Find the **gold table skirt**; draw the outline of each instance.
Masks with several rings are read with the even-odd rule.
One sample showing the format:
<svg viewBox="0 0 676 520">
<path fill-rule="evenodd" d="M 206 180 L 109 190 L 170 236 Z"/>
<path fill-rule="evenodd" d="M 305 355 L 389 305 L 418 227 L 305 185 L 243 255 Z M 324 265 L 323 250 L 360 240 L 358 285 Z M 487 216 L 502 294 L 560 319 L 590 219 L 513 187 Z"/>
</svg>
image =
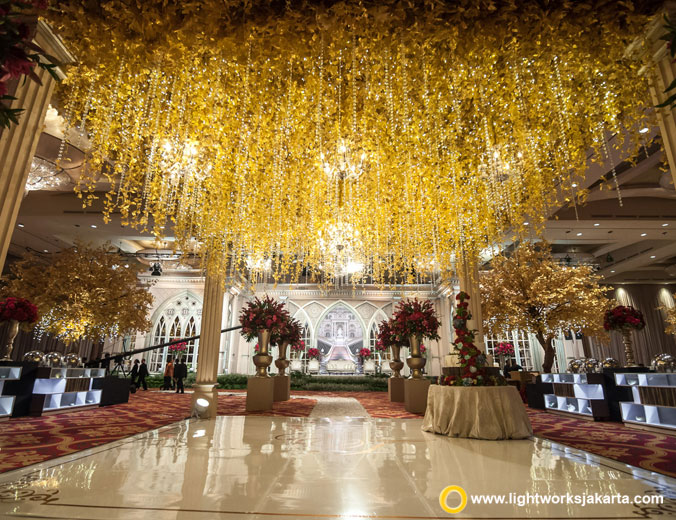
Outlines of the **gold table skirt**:
<svg viewBox="0 0 676 520">
<path fill-rule="evenodd" d="M 464 387 L 431 385 L 428 394 L 427 408 L 423 421 L 422 430 L 454 437 L 472 438 L 489 440 L 512 439 L 523 439 L 532 436 L 532 428 L 524 405 L 517 389 L 512 386 L 482 387 Z"/>
</svg>

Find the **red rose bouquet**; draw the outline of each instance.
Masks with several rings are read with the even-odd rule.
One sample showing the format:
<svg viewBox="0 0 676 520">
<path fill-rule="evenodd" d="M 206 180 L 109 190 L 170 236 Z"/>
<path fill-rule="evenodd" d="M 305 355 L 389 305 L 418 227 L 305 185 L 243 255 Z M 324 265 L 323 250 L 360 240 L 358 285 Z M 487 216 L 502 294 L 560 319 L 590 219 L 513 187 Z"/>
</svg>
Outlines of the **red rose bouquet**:
<svg viewBox="0 0 676 520">
<path fill-rule="evenodd" d="M 382 321 L 379 325 L 375 347 L 377 351 L 386 352 L 391 345 L 396 345 L 398 341 L 396 336 L 394 334 L 392 322 L 394 320 L 391 319 Z"/>
<path fill-rule="evenodd" d="M 290 317 L 281 329 L 279 333 L 278 342 L 287 342 L 293 347 L 301 342 L 302 328 L 300 322 Z"/>
<path fill-rule="evenodd" d="M 433 340 L 439 340 L 438 330 L 440 326 L 440 322 L 438 318 L 432 302 L 429 300 L 420 301 L 416 299 L 400 302 L 394 312 L 392 324 L 392 335 L 402 342 L 411 336 Z"/>
<path fill-rule="evenodd" d="M 270 330 L 272 338 L 278 338 L 280 333 L 284 330 L 290 318 L 288 312 L 284 309 L 284 305 L 267 296 L 262 300 L 256 297 L 253 301 L 249 302 L 241 312 L 240 317 L 240 322 L 242 326 L 240 333 L 248 342 L 257 338 L 257 335 L 260 330 Z"/>
<path fill-rule="evenodd" d="M 316 348 L 311 348 L 307 350 L 307 355 L 309 359 L 319 359 L 320 355 L 320 351 Z"/>
<path fill-rule="evenodd" d="M 187 344 L 186 342 L 182 342 L 172 345 L 171 344 L 168 348 L 169 351 L 176 354 L 183 353 L 187 352 Z"/>
<path fill-rule="evenodd" d="M 362 348 L 359 352 L 359 354 L 358 355 L 364 359 L 370 359 L 372 356 L 372 352 L 370 348 Z"/>
<path fill-rule="evenodd" d="M 294 344 L 292 343 L 290 348 L 292 352 L 303 352 L 305 349 L 305 344 L 302 340 L 297 343 Z"/>
<path fill-rule="evenodd" d="M 21 323 L 35 323 L 38 318 L 38 314 L 37 307 L 29 301 L 23 298 L 8 297 L 0 303 L 0 321 L 17 321 Z"/>
<path fill-rule="evenodd" d="M 642 312 L 630 306 L 618 306 L 610 310 L 606 311 L 604 319 L 604 329 L 608 331 L 611 330 L 619 331 L 628 330 L 642 330 L 645 326 L 645 321 Z"/>
<path fill-rule="evenodd" d="M 510 356 L 514 355 L 514 347 L 511 343 L 507 342 L 501 342 L 497 344 L 494 350 L 494 355 L 501 355 Z"/>
</svg>

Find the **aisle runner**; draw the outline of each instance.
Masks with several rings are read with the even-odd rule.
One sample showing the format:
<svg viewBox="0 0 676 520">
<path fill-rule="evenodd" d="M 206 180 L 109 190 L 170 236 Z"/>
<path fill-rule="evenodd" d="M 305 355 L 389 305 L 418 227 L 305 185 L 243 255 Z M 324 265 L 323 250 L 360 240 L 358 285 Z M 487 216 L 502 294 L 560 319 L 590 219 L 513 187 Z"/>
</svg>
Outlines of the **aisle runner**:
<svg viewBox="0 0 676 520">
<path fill-rule="evenodd" d="M 42 417 L 28 417 L 13 419 L 0 423 L 0 473 L 94 447 L 182 420 L 189 416 L 191 395 L 148 391 L 131 395 L 130 403 Z M 274 410 L 267 412 L 245 412 L 245 395 L 223 396 L 219 398 L 218 415 L 253 415 L 303 417 L 309 416 L 315 404 L 315 400 L 303 398 L 275 404 Z"/>
</svg>

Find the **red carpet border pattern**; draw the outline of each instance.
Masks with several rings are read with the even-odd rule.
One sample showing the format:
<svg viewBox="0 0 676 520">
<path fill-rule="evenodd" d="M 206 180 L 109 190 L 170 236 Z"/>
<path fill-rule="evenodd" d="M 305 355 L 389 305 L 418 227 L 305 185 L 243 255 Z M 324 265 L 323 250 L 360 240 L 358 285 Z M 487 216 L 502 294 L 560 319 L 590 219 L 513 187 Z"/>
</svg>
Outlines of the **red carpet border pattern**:
<svg viewBox="0 0 676 520">
<path fill-rule="evenodd" d="M 41 417 L 22 417 L 0 423 L 0 473 L 59 457 L 114 441 L 183 420 L 190 415 L 191 394 L 140 392 L 131 396 L 129 403 L 80 411 Z M 274 404 L 274 410 L 263 412 L 245 412 L 245 395 L 228 396 L 224 395 L 219 397 L 218 415 L 253 415 L 303 417 L 308 416 L 316 404 L 315 400 L 304 398 Z"/>
</svg>

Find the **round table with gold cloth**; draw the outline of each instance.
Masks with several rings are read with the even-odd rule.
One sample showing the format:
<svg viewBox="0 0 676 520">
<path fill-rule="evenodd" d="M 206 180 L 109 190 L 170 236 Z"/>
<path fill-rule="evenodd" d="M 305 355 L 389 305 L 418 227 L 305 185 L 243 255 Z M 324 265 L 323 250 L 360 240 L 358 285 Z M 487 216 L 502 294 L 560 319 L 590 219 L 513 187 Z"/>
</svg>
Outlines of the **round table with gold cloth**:
<svg viewBox="0 0 676 520">
<path fill-rule="evenodd" d="M 517 389 L 511 386 L 467 387 L 431 385 L 428 394 L 427 407 L 422 426 L 422 430 L 449 436 L 490 440 L 511 439 L 523 439 L 532 436 L 532 428 L 524 405 Z"/>
</svg>

